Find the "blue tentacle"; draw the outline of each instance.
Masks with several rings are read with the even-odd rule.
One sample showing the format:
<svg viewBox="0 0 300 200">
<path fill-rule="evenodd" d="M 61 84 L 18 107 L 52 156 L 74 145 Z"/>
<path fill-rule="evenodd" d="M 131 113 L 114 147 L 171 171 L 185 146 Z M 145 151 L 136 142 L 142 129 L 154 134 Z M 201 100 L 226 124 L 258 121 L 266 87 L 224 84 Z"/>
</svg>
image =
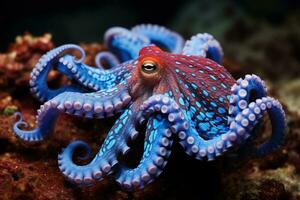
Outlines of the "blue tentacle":
<svg viewBox="0 0 300 200">
<path fill-rule="evenodd" d="M 179 34 L 168 29 L 162 26 L 149 24 L 143 24 L 135 26 L 131 29 L 133 33 L 137 33 L 143 35 L 150 39 L 151 43 L 152 43 L 170 52 L 175 53 L 179 53 L 182 51 L 184 40 Z"/>
<path fill-rule="evenodd" d="M 230 124 L 232 118 L 233 118 L 239 113 L 246 108 L 247 108 L 248 104 L 257 99 L 261 98 L 266 97 L 267 93 L 267 89 L 263 80 L 261 80 L 258 76 L 254 75 L 246 75 L 244 79 L 238 79 L 236 83 L 231 88 L 232 96 L 231 94 L 229 110 L 228 111 L 230 116 L 229 118 L 229 122 Z"/>
<path fill-rule="evenodd" d="M 108 70 L 99 69 L 88 66 L 82 63 L 85 57 L 84 51 L 81 47 L 72 44 L 68 44 L 56 48 L 50 51 L 42 57 L 36 65 L 31 74 L 30 83 L 31 91 L 39 100 L 43 102 L 48 100 L 56 96 L 61 93 L 69 91 L 72 92 L 81 92 L 96 91 L 113 87 L 128 78 L 129 78 L 131 71 L 132 67 L 132 63 L 124 63 L 120 65 L 114 69 Z M 70 85 L 62 87 L 58 89 L 52 89 L 48 88 L 47 83 L 47 77 L 49 73 L 53 66 L 56 66 L 57 70 L 64 74 L 68 76 L 68 78 L 76 81 Z M 70 50 L 76 50 L 80 52 L 82 56 L 80 60 L 76 60 L 74 56 L 68 55 L 64 55 L 65 52 Z"/>
<path fill-rule="evenodd" d="M 171 152 L 170 148 L 171 148 L 173 141 L 172 135 L 184 131 L 188 130 L 188 123 L 184 121 L 183 114 L 178 105 L 174 100 L 167 96 L 159 94 L 152 96 L 143 103 L 140 108 L 142 114 L 139 118 L 139 123 L 143 122 L 147 117 L 148 119 L 146 137 L 144 145 L 144 154 L 138 166 L 132 169 L 120 165 L 120 169 L 116 174 L 117 181 L 121 184 L 121 186 L 129 190 L 132 190 L 137 188 L 141 189 L 146 185 L 152 182 L 161 172 L 167 163 L 167 159 Z"/>
<path fill-rule="evenodd" d="M 280 103 L 272 98 L 268 97 L 264 97 L 263 99 L 258 99 L 256 103 L 249 104 L 249 108 L 244 109 L 241 114 L 240 112 L 229 125 L 229 130 L 225 133 L 218 136 L 210 140 L 205 140 L 201 138 L 195 129 L 190 129 L 185 133 L 179 134 L 180 142 L 186 149 L 189 149 L 188 154 L 195 156 L 195 158 L 200 159 L 207 158 L 208 160 L 212 160 L 216 157 L 221 155 L 228 150 L 231 146 L 238 146 L 251 136 L 254 126 L 260 121 L 264 114 L 269 113 L 275 120 L 270 122 L 275 126 L 271 128 L 273 130 L 271 138 L 261 147 L 256 150 L 256 153 L 261 155 L 266 152 L 273 150 L 278 147 L 281 143 L 284 136 L 284 114 L 282 109 Z M 276 115 L 273 113 L 276 112 Z M 277 124 L 273 124 L 276 122 Z"/>
<path fill-rule="evenodd" d="M 199 33 L 198 35 L 192 36 L 190 40 L 186 41 L 183 48 L 182 53 L 184 55 L 190 55 L 199 56 L 212 59 L 213 60 L 218 63 L 221 63 L 223 55 L 223 51 L 221 46 L 217 40 L 211 35 L 207 33 L 201 34 Z"/>
<path fill-rule="evenodd" d="M 75 62 L 72 56 L 66 55 L 59 59 L 58 64 L 58 68 L 60 71 L 64 71 L 64 73 L 68 73 L 69 77 L 73 77 L 78 84 L 90 89 L 90 90 L 95 91 L 103 90 L 114 87 L 119 84 L 125 81 L 131 77 L 131 72 L 134 67 L 135 60 L 125 62 L 111 69 L 106 70 L 92 67 L 79 62 Z"/>
<path fill-rule="evenodd" d="M 75 184 L 84 185 L 89 185 L 93 184 L 93 182 L 102 180 L 103 176 L 104 176 L 110 173 L 112 168 L 117 162 L 115 153 L 112 151 L 106 151 L 105 153 L 103 149 L 108 145 L 103 145 L 98 154 L 94 158 L 91 162 L 85 165 L 78 165 L 73 162 L 73 155 L 75 150 L 79 148 L 83 148 L 87 151 L 87 155 L 85 156 L 85 160 L 90 157 L 91 153 L 90 147 L 85 142 L 81 141 L 74 141 L 68 145 L 65 149 L 63 149 L 62 153 L 58 155 L 58 160 L 59 168 L 66 178 L 67 177 L 70 181 L 77 183 Z"/>
<path fill-rule="evenodd" d="M 123 62 L 134 59 L 138 57 L 139 50 L 146 46 L 150 44 L 150 40 L 146 37 L 140 34 L 137 34 L 128 30 L 124 28 L 118 27 L 114 27 L 107 30 L 104 36 L 104 41 L 107 47 L 112 50 L 112 52 L 116 54 L 120 61 Z"/>
<path fill-rule="evenodd" d="M 31 88 L 31 92 L 42 102 L 46 101 L 63 92 L 68 91 L 73 91 L 84 92 L 85 90 L 79 86 L 78 85 L 74 85 L 64 86 L 58 89 L 52 89 L 48 88 L 47 83 L 47 77 L 53 65 L 58 61 L 59 57 L 65 53 L 67 51 L 72 50 L 76 50 L 80 52 L 81 56 L 80 60 L 74 60 L 74 62 L 81 62 L 83 61 L 85 57 L 85 53 L 84 52 L 79 46 L 71 44 L 67 44 L 62 46 L 61 46 L 50 51 L 41 57 L 32 72 L 30 76 L 30 80 L 29 84 Z"/>
<path fill-rule="evenodd" d="M 28 127 L 28 125 L 23 119 L 21 115 L 21 113 L 16 113 L 16 117 L 17 116 L 20 118 L 13 126 L 14 133 L 24 141 L 29 142 L 37 142 L 42 140 L 46 137 L 53 131 L 54 127 L 58 114 L 58 113 L 53 112 L 49 112 L 44 115 L 44 116 L 47 120 L 47 123 L 42 123 L 38 125 L 38 127 L 32 130 L 22 130 L 21 131 L 20 126 L 24 125 L 22 126 Z"/>
<path fill-rule="evenodd" d="M 262 156 L 275 149 L 282 143 L 284 137 L 285 119 L 285 115 L 280 103 L 277 101 L 268 97 L 266 97 L 267 93 L 267 89 L 264 82 L 256 75 L 246 75 L 244 79 L 239 79 L 235 85 L 231 89 L 233 93 L 231 96 L 230 103 L 229 112 L 230 116 L 228 121 L 231 122 L 236 118 L 240 119 L 242 115 L 248 113 L 249 108 L 254 111 L 257 116 L 261 112 L 265 113 L 266 109 L 271 122 L 272 128 L 272 134 L 270 139 L 262 145 L 258 147 L 253 147 L 250 149 L 248 149 L 249 155 L 253 154 L 257 156 Z M 246 118 L 247 117 L 252 116 L 249 118 L 253 119 L 253 115 L 247 114 Z M 254 120 L 258 122 L 259 119 L 256 119 Z"/>
<path fill-rule="evenodd" d="M 37 128 L 30 130 L 22 130 L 19 126 L 26 123 L 21 120 L 15 123 L 13 127 L 14 133 L 19 137 L 26 141 L 39 141 L 43 139 L 50 133 L 51 133 L 55 124 L 57 117 L 60 112 L 64 112 L 71 115 L 82 116 L 89 118 L 101 118 L 113 116 L 116 113 L 120 112 L 125 107 L 126 107 L 131 100 L 131 98 L 125 86 L 118 85 L 118 87 L 112 88 L 108 90 L 104 90 L 92 93 L 85 93 L 65 92 L 60 94 L 48 101 L 43 104 L 38 111 L 37 120 Z"/>
<path fill-rule="evenodd" d="M 143 108 L 146 112 L 150 113 L 159 112 L 165 115 L 170 123 L 174 123 L 171 127 L 172 132 L 178 136 L 180 143 L 188 154 L 195 157 L 197 159 L 207 158 L 208 160 L 212 160 L 217 156 L 221 155 L 234 145 L 237 146 L 251 136 L 254 127 L 258 123 L 265 113 L 269 113 L 272 121 L 273 129 L 272 136 L 270 140 L 256 150 L 257 154 L 262 154 L 275 148 L 280 144 L 284 135 L 284 128 L 285 124 L 284 119 L 284 113 L 279 102 L 269 97 L 264 97 L 261 99 L 257 99 L 255 103 L 253 102 L 234 117 L 229 124 L 228 131 L 225 133 L 218 135 L 211 139 L 206 140 L 201 137 L 194 126 L 189 122 L 188 117 L 184 115 L 184 113 L 180 111 L 179 106 L 173 99 L 163 95 L 154 95 L 145 102 Z M 175 109 L 178 114 L 173 114 Z M 161 110 L 156 109 L 161 107 Z"/>
<path fill-rule="evenodd" d="M 107 175 L 115 171 L 116 167 L 114 167 L 118 164 L 117 157 L 119 155 L 124 155 L 131 149 L 127 144 L 132 140 L 136 139 L 138 133 L 135 128 L 136 113 L 134 113 L 131 106 L 125 110 L 116 122 L 109 132 L 99 151 L 92 161 L 85 165 L 76 165 L 72 159 L 73 155 L 75 149 L 82 147 L 89 152 L 89 148 L 87 144 L 81 141 L 76 141 L 68 145 L 62 152 L 58 157 L 58 161 L 60 169 L 65 176 L 70 180 L 80 185 L 90 185 L 97 181 L 102 180 L 103 176 Z"/>
<path fill-rule="evenodd" d="M 112 69 L 116 66 L 120 64 L 120 63 L 116 56 L 115 56 L 111 53 L 107 51 L 105 51 L 98 53 L 95 57 L 95 63 L 97 67 L 101 69 L 106 70 L 106 69 L 103 65 L 102 63 L 104 62 L 107 63 L 108 67 L 108 69 Z"/>
<path fill-rule="evenodd" d="M 167 163 L 167 159 L 171 153 L 171 148 L 173 140 L 171 137 L 171 132 L 168 127 L 169 125 L 167 121 L 162 119 L 161 116 L 158 115 L 149 119 L 147 123 L 147 127 L 144 145 L 144 151 L 143 156 L 140 161 L 137 167 L 133 168 L 129 168 L 125 166 L 120 166 L 115 176 L 117 181 L 123 187 L 128 190 L 139 189 L 152 182 L 160 174 Z"/>
<path fill-rule="evenodd" d="M 276 100 L 272 98 L 268 97 L 261 99 L 263 100 L 258 99 L 254 105 L 250 104 L 249 107 L 253 107 L 253 110 L 257 110 L 260 109 L 264 111 L 265 106 L 271 122 L 272 130 L 271 136 L 266 142 L 259 146 L 253 148 L 252 152 L 249 152 L 249 154 L 253 153 L 253 155 L 257 156 L 261 156 L 265 155 L 274 150 L 275 150 L 283 143 L 284 139 L 284 130 L 286 126 L 285 115 L 285 114 L 280 103 Z"/>
</svg>

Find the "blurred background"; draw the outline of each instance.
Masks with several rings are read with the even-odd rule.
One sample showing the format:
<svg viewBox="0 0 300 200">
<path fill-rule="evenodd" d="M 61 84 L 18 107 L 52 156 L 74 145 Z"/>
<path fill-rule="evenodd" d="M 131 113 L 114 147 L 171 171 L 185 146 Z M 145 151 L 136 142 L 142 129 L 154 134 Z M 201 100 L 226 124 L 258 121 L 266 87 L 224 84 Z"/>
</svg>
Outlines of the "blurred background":
<svg viewBox="0 0 300 200">
<path fill-rule="evenodd" d="M 102 42 L 102 37 L 106 29 L 113 26 L 123 26 L 128 28 L 141 23 L 153 23 L 166 26 L 180 33 L 186 38 L 200 32 L 207 32 L 213 34 L 221 43 L 224 49 L 226 57 L 242 65 L 251 72 L 263 73 L 270 78 L 276 80 L 283 75 L 288 78 L 298 76 L 300 69 L 300 22 L 299 1 L 295 0 L 218 0 L 214 1 L 206 0 L 175 0 L 169 3 L 156 0 L 149 1 L 127 0 L 79 0 L 75 1 L 47 0 L 27 0 L 25 1 L 1 1 L 0 6 L 1 29 L 0 34 L 0 50 L 5 50 L 9 43 L 13 42 L 15 37 L 27 31 L 35 35 L 40 35 L 46 32 L 52 33 L 54 44 L 59 45 L 66 43 L 93 42 Z M 289 72 L 281 74 L 283 69 Z"/>
</svg>

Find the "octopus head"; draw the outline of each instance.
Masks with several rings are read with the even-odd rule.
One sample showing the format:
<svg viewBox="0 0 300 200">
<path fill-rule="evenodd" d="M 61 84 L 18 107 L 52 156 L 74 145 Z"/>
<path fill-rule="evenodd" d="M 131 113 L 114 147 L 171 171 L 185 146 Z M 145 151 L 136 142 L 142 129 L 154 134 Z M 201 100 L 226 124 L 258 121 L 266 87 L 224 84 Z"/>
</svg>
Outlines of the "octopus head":
<svg viewBox="0 0 300 200">
<path fill-rule="evenodd" d="M 149 46 L 141 49 L 132 76 L 129 84 L 131 95 L 138 106 L 148 98 L 153 95 L 158 94 L 166 95 L 174 99 L 185 113 L 189 119 L 199 125 L 198 131 L 206 134 L 208 130 L 212 129 L 216 124 L 225 126 L 228 119 L 229 100 L 231 95 L 231 87 L 236 81 L 224 67 L 209 59 L 198 56 L 191 56 L 179 54 L 174 54 L 162 51 L 157 46 Z"/>
<path fill-rule="evenodd" d="M 200 104 L 208 110 L 216 111 L 218 113 L 218 109 L 223 111 L 223 109 L 228 108 L 228 102 L 231 93 L 230 88 L 235 82 L 234 78 L 230 75 L 224 67 L 209 59 L 197 56 L 192 56 L 177 54 L 172 54 L 161 50 L 155 46 L 148 46 L 141 49 L 136 63 L 137 66 L 134 70 L 130 85 L 131 89 L 131 94 L 134 99 L 136 99 L 143 96 L 143 100 L 154 94 L 165 94 L 174 98 L 179 104 L 183 106 L 196 104 Z M 218 114 L 224 114 L 223 112 Z"/>
</svg>

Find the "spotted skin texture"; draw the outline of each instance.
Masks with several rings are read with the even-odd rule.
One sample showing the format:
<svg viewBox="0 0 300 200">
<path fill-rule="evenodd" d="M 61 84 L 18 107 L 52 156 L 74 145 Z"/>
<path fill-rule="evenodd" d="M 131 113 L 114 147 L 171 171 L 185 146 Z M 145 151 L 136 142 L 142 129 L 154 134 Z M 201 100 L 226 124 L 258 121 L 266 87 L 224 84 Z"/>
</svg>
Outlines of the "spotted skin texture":
<svg viewBox="0 0 300 200">
<path fill-rule="evenodd" d="M 200 134 L 206 138 L 210 138 L 219 133 L 226 131 L 227 123 L 226 109 L 229 107 L 229 101 L 231 92 L 230 87 L 236 82 L 224 67 L 208 59 L 202 58 L 198 56 L 181 56 L 179 57 L 162 52 L 158 50 L 154 50 L 151 48 L 144 48 L 140 54 L 141 56 L 140 61 L 148 57 L 153 58 L 159 57 L 159 59 L 163 61 L 162 66 L 167 71 L 163 72 L 169 75 L 165 76 L 154 93 L 162 93 L 170 97 L 174 98 L 181 108 L 186 111 L 186 115 L 190 120 L 194 122 Z"/>
<path fill-rule="evenodd" d="M 285 124 L 285 115 L 279 102 L 268 95 L 264 83 L 257 75 L 246 75 L 244 79 L 235 80 L 224 67 L 212 60 L 199 55 L 177 54 L 163 51 L 159 47 L 152 45 L 144 47 L 139 51 L 137 58 L 122 63 L 107 70 L 88 66 L 65 52 L 69 47 L 81 51 L 77 46 L 67 45 L 53 50 L 44 56 L 40 61 L 39 67 L 33 72 L 31 86 L 37 91 L 36 96 L 45 102 L 38 111 L 37 120 L 37 128 L 27 131 L 21 129 L 19 125 L 27 125 L 22 119 L 15 123 L 13 128 L 16 135 L 26 141 L 31 142 L 40 141 L 50 134 L 54 128 L 56 119 L 61 112 L 84 118 L 105 118 L 113 116 L 118 116 L 115 123 L 92 161 L 85 165 L 77 165 L 72 159 L 75 149 L 79 147 L 85 148 L 88 155 L 80 159 L 86 159 L 91 155 L 89 147 L 84 141 L 75 141 L 68 145 L 58 156 L 59 169 L 67 179 L 81 186 L 91 185 L 107 176 L 112 176 L 125 189 L 129 190 L 140 189 L 154 181 L 164 169 L 172 150 L 173 142 L 179 142 L 187 154 L 199 160 L 212 160 L 224 154 L 229 150 L 243 146 L 244 142 L 253 135 L 253 130 L 265 114 L 268 114 L 273 128 L 271 137 L 262 145 L 251 149 L 249 155 L 263 155 L 277 148 L 283 140 Z M 52 91 L 48 89 L 41 83 L 52 64 L 57 64 L 60 71 L 71 77 L 76 77 L 77 83 L 64 91 Z M 138 164 L 131 168 L 121 161 L 134 146 L 143 142 L 143 154 Z"/>
</svg>

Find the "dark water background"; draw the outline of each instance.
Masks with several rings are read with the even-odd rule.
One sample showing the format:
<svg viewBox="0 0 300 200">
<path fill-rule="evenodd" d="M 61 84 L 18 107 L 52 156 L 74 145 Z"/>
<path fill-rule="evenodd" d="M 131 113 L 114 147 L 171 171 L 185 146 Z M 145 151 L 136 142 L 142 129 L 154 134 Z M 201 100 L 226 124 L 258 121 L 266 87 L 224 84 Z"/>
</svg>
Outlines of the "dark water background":
<svg viewBox="0 0 300 200">
<path fill-rule="evenodd" d="M 127 0 L 79 0 L 75 1 L 49 0 L 29 0 L 23 1 L 9 0 L 0 1 L 0 51 L 4 51 L 10 43 L 14 41 L 16 36 L 28 31 L 34 35 L 41 35 L 47 31 L 52 34 L 55 45 L 59 45 L 67 43 L 94 42 L 102 43 L 104 31 L 113 26 L 121 26 L 129 28 L 140 23 L 150 23 L 163 25 L 180 33 L 187 39 L 194 34 L 208 32 L 220 41 L 224 50 L 226 59 L 230 59 L 229 65 L 238 65 L 243 67 L 243 71 L 250 73 L 255 73 L 274 81 L 298 78 L 300 73 L 300 1 L 296 0 L 178 0 L 169 1 L 155 0 L 142 1 L 138 0 L 131 1 Z"/>
<path fill-rule="evenodd" d="M 295 0 L 274 0 L 260 1 L 256 0 L 222 1 L 196 1 L 178 0 L 168 1 L 156 0 L 140 1 L 136 0 L 132 1 L 128 0 L 79 0 L 75 1 L 51 0 L 27 0 L 23 1 L 11 0 L 9 1 L 0 1 L 0 17 L 1 21 L 0 42 L 0 49 L 4 49 L 8 43 L 13 41 L 15 36 L 28 31 L 36 35 L 39 35 L 48 32 L 52 33 L 57 44 L 72 42 L 76 43 L 81 42 L 102 41 L 102 36 L 105 30 L 111 26 L 118 25 L 128 27 L 141 23 L 154 23 L 164 25 L 180 31 L 182 23 L 188 23 L 188 18 L 183 22 L 182 21 L 186 15 L 197 15 L 197 20 L 201 20 L 207 18 L 207 13 L 214 15 L 215 12 L 224 11 L 223 2 L 228 2 L 234 4 L 234 9 L 238 9 L 258 21 L 262 21 L 266 20 L 276 24 L 280 23 L 284 18 L 293 13 L 299 11 L 299 1 Z M 197 8 L 200 2 L 208 5 L 205 13 L 201 12 L 205 5 L 200 6 L 202 9 L 187 9 L 193 7 Z M 203 32 L 210 30 L 210 27 L 199 27 Z M 193 34 L 190 27 L 184 34 L 188 35 Z M 214 26 L 214 22 L 210 21 L 210 26 Z M 191 24 L 193 27 L 194 20 Z M 232 12 L 229 10 L 224 12 Z"/>
</svg>

